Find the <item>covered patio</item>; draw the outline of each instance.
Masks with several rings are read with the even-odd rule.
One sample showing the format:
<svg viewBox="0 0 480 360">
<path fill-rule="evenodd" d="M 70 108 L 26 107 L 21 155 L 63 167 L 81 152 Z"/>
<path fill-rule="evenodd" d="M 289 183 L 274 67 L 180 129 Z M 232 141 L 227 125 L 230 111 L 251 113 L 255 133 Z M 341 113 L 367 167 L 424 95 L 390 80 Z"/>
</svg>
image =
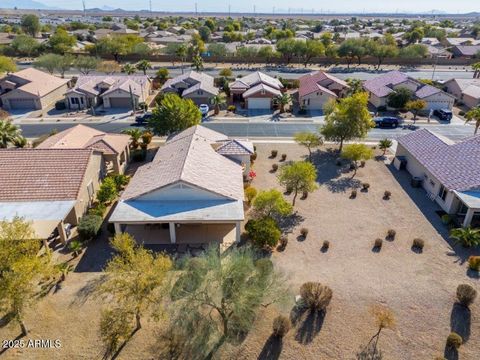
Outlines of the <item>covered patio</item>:
<svg viewBox="0 0 480 360">
<path fill-rule="evenodd" d="M 461 226 L 466 227 L 470 226 L 475 227 L 480 227 L 480 190 L 472 190 L 470 191 L 454 191 L 454 193 L 460 202 L 459 209 L 457 213 L 457 217 L 463 222 Z"/>
</svg>

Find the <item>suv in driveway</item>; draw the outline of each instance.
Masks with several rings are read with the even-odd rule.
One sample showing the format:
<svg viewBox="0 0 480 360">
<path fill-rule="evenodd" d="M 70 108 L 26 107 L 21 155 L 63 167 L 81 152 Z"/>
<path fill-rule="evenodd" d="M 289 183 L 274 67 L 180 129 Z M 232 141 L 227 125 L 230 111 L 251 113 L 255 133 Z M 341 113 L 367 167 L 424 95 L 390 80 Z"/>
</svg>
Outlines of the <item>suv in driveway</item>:
<svg viewBox="0 0 480 360">
<path fill-rule="evenodd" d="M 450 122 L 453 116 L 453 114 L 451 110 L 443 109 L 438 109 L 433 112 L 433 113 L 434 116 L 438 117 L 439 120 L 446 121 Z"/>
<path fill-rule="evenodd" d="M 375 127 L 383 128 L 384 127 L 390 127 L 394 128 L 398 127 L 399 122 L 397 118 L 393 117 L 378 117 L 374 119 L 375 125 Z"/>
</svg>

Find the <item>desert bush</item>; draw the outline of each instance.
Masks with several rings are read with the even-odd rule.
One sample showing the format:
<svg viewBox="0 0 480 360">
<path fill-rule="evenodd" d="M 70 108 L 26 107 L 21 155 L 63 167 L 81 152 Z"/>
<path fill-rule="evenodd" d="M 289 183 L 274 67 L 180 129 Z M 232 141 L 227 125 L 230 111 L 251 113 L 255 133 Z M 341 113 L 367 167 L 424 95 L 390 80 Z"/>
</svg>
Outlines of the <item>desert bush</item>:
<svg viewBox="0 0 480 360">
<path fill-rule="evenodd" d="M 308 234 L 309 231 L 308 228 L 301 228 L 300 232 L 303 237 L 306 238 Z"/>
<path fill-rule="evenodd" d="M 365 167 L 366 163 L 365 159 L 364 161 L 363 159 L 360 163 L 360 167 L 363 167 L 361 168 Z"/>
<path fill-rule="evenodd" d="M 266 217 L 266 218 L 255 220 L 257 219 L 251 219 L 246 223 L 245 228 L 250 238 L 255 245 L 261 248 L 271 248 L 277 245 L 281 235 L 281 232 L 276 222 L 271 218 Z"/>
<path fill-rule="evenodd" d="M 326 241 L 323 241 L 322 248 L 324 250 L 328 250 L 330 246 L 330 242 L 328 240 L 324 240 Z"/>
<path fill-rule="evenodd" d="M 396 231 L 392 229 L 389 229 L 387 232 L 387 239 L 394 240 L 394 239 L 396 235 Z"/>
<path fill-rule="evenodd" d="M 362 188 L 364 191 L 368 191 L 368 190 L 370 186 L 370 184 L 368 183 L 362 183 Z"/>
<path fill-rule="evenodd" d="M 106 178 L 105 178 L 100 187 L 97 193 L 97 199 L 100 203 L 104 204 L 108 204 L 115 200 L 118 195 L 117 186 L 114 179 L 112 177 L 108 177 Z"/>
<path fill-rule="evenodd" d="M 106 206 L 104 204 L 100 203 L 96 203 L 95 206 L 89 209 L 88 212 L 89 215 L 96 215 L 102 217 L 104 216 L 106 210 Z"/>
<path fill-rule="evenodd" d="M 300 294 L 306 306 L 313 310 L 324 311 L 327 307 L 332 299 L 333 293 L 329 287 L 318 282 L 305 282 L 300 288 Z"/>
<path fill-rule="evenodd" d="M 463 343 L 463 341 L 462 337 L 458 334 L 454 332 L 452 332 L 448 335 L 447 340 L 447 346 L 453 348 L 458 349 Z"/>
<path fill-rule="evenodd" d="M 236 106 L 234 105 L 229 105 L 227 108 L 228 111 L 231 112 L 235 112 L 236 110 Z"/>
<path fill-rule="evenodd" d="M 293 187 L 291 185 L 287 185 L 286 189 L 286 193 L 289 194 L 293 192 Z"/>
<path fill-rule="evenodd" d="M 276 172 L 278 169 L 278 164 L 274 163 L 276 164 L 272 164 L 272 172 Z"/>
<path fill-rule="evenodd" d="M 353 199 L 357 197 L 357 190 L 352 190 L 351 193 L 350 198 Z"/>
<path fill-rule="evenodd" d="M 467 284 L 461 284 L 457 287 L 456 294 L 457 298 L 460 304 L 461 304 L 467 307 L 471 305 L 474 301 L 477 295 L 477 292 L 471 285 Z"/>
<path fill-rule="evenodd" d="M 279 250 L 284 251 L 286 248 L 288 244 L 288 238 L 286 236 L 282 236 L 280 239 L 279 244 Z"/>
<path fill-rule="evenodd" d="M 249 186 L 247 187 L 246 187 L 244 191 L 245 193 L 245 197 L 247 201 L 248 204 L 252 204 L 251 203 L 256 196 L 257 194 L 257 189 L 253 187 Z"/>
<path fill-rule="evenodd" d="M 287 154 L 282 154 L 281 157 L 281 161 L 285 161 L 287 157 Z"/>
<path fill-rule="evenodd" d="M 377 238 L 376 240 L 375 238 L 374 247 L 374 248 L 381 249 L 383 242 L 383 240 L 379 238 Z"/>
<path fill-rule="evenodd" d="M 273 334 L 273 335 L 280 338 L 287 334 L 291 327 L 291 323 L 289 318 L 283 315 L 280 315 L 274 318 L 272 326 Z"/>
<path fill-rule="evenodd" d="M 302 193 L 302 197 L 303 199 L 307 199 L 308 195 L 308 191 L 303 191 Z"/>
<path fill-rule="evenodd" d="M 278 150 L 271 150 L 271 157 L 274 158 L 278 155 Z"/>
<path fill-rule="evenodd" d="M 84 215 L 80 220 L 77 228 L 79 236 L 81 240 L 86 241 L 90 240 L 96 237 L 100 230 L 103 220 L 103 218 L 97 215 Z"/>
<path fill-rule="evenodd" d="M 472 270 L 477 271 L 479 271 L 480 269 L 480 256 L 470 256 L 468 259 L 469 268 Z"/>
<path fill-rule="evenodd" d="M 413 240 L 412 247 L 420 250 L 423 250 L 424 246 L 424 240 L 419 238 L 416 238 Z"/>
<path fill-rule="evenodd" d="M 68 246 L 69 249 L 72 253 L 73 257 L 76 257 L 81 253 L 83 246 L 81 242 L 77 240 L 74 240 L 70 242 Z"/>
<path fill-rule="evenodd" d="M 122 174 L 117 174 L 113 176 L 111 176 L 116 185 L 117 191 L 120 191 L 124 189 L 127 184 L 128 186 L 129 180 L 130 182 L 130 177 L 126 175 Z"/>
<path fill-rule="evenodd" d="M 387 190 L 384 192 L 384 199 L 389 200 L 391 196 L 391 192 Z"/>
<path fill-rule="evenodd" d="M 253 163 L 257 158 L 257 154 L 255 151 L 250 157 L 251 163 Z"/>
</svg>

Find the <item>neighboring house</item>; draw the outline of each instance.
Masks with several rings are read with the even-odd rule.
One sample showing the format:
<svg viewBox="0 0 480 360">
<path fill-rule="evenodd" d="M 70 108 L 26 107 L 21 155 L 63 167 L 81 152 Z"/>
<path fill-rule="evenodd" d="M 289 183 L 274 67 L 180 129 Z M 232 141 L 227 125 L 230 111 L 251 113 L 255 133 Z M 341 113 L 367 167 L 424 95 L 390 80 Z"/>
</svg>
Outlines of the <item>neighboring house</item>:
<svg viewBox="0 0 480 360">
<path fill-rule="evenodd" d="M 438 46 L 426 45 L 425 46 L 427 47 L 428 55 L 431 58 L 443 58 L 448 59 L 452 57 L 452 54 L 444 48 Z"/>
<path fill-rule="evenodd" d="M 350 88 L 346 82 L 322 71 L 316 71 L 303 76 L 299 78 L 298 102 L 301 107 L 307 110 L 323 110 L 325 103 L 332 99 L 336 99 L 345 96 L 346 92 Z"/>
<path fill-rule="evenodd" d="M 427 112 L 438 109 L 452 109 L 455 100 L 453 96 L 435 87 L 421 83 L 418 81 L 399 71 L 392 71 L 373 79 L 365 81 L 363 85 L 364 89 L 369 93 L 369 102 L 377 108 L 382 107 L 387 107 L 388 96 L 400 88 L 408 88 L 413 94 L 413 99 L 420 99 L 425 101 L 427 105 L 424 111 Z"/>
<path fill-rule="evenodd" d="M 244 141 L 229 140 L 225 135 L 200 126 L 194 126 L 169 139 L 164 146 L 160 147 L 153 160 L 139 168 L 126 188 L 109 220 L 115 227 L 116 232 L 127 232 L 133 235 L 138 242 L 153 244 L 177 244 L 181 246 L 215 243 L 225 248 L 240 240 L 241 223 L 244 219 L 243 201 L 244 197 L 242 173 L 249 167 L 250 158 L 244 154 L 253 152 L 253 145 Z M 240 164 L 241 159 L 247 160 L 249 164 Z"/>
<path fill-rule="evenodd" d="M 458 101 L 462 103 L 469 108 L 473 108 L 480 105 L 480 79 L 451 79 L 444 83 L 444 90 L 449 93 L 453 95 Z"/>
<path fill-rule="evenodd" d="M 475 58 L 480 52 L 480 45 L 458 45 L 460 46 L 455 46 L 451 49 L 454 58 L 470 58 L 468 59 Z"/>
<path fill-rule="evenodd" d="M 21 109 L 28 110 L 39 110 L 47 108 L 52 105 L 57 101 L 63 99 L 64 95 L 68 88 L 69 80 L 60 78 L 46 73 L 33 68 L 28 68 L 17 72 L 8 74 L 7 76 L 0 80 L 0 105 L 6 110 L 17 110 Z"/>
<path fill-rule="evenodd" d="M 419 181 L 427 192 L 430 199 L 435 200 L 446 213 L 456 215 L 463 223 L 465 227 L 473 224 L 480 227 L 480 135 L 470 138 L 455 144 L 448 139 L 440 136 L 426 129 L 421 129 L 399 138 L 394 163 L 397 169 L 405 167 L 408 172 Z"/>
<path fill-rule="evenodd" d="M 234 102 L 244 100 L 246 109 L 271 109 L 273 105 L 273 99 L 282 94 L 283 86 L 279 80 L 257 71 L 241 78 L 238 78 L 233 82 L 229 86 L 232 99 Z"/>
<path fill-rule="evenodd" d="M 78 225 L 80 218 L 84 215 L 95 198 L 100 182 L 104 175 L 101 171 L 102 167 L 102 154 L 94 150 L 86 149 L 1 149 L 0 154 L 0 219 L 12 220 L 16 215 L 30 221 L 38 239 L 47 239 L 54 230 L 58 230 L 62 244 L 67 241 L 64 224 Z"/>
<path fill-rule="evenodd" d="M 190 71 L 171 79 L 167 80 L 161 88 L 161 92 L 168 93 L 176 93 L 183 98 L 190 99 L 197 105 L 204 104 L 210 104 L 213 97 L 219 94 L 219 90 L 214 85 L 214 78 L 207 74 L 194 71 Z"/>
<path fill-rule="evenodd" d="M 112 172 L 115 174 L 123 174 L 128 164 L 130 157 L 129 147 L 130 139 L 130 135 L 120 134 L 113 134 L 100 131 L 84 125 L 79 124 L 49 137 L 38 146 L 37 149 L 89 149 L 98 151 L 103 154 L 103 161 L 105 168 L 101 171 L 105 173 Z"/>
<path fill-rule="evenodd" d="M 151 82 L 148 76 L 140 75 L 80 75 L 75 86 L 66 92 L 67 105 L 69 109 L 78 110 L 95 107 L 103 104 L 104 108 L 132 108 L 132 95 L 136 105 L 146 101 L 151 91 Z"/>
</svg>

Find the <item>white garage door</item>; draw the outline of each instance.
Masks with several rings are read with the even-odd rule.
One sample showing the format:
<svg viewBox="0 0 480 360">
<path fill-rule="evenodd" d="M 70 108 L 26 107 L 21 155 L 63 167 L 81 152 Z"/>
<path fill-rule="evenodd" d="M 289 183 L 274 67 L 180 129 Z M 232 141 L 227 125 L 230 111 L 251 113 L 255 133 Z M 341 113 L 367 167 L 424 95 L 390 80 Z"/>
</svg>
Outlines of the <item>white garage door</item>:
<svg viewBox="0 0 480 360">
<path fill-rule="evenodd" d="M 270 109 L 271 99 L 269 98 L 252 98 L 248 99 L 248 109 Z"/>
<path fill-rule="evenodd" d="M 9 99 L 10 107 L 12 109 L 35 109 L 35 101 L 32 99 Z"/>
<path fill-rule="evenodd" d="M 451 109 L 453 105 L 453 102 L 443 101 L 431 101 L 429 102 L 428 103 L 428 109 L 436 110 L 439 109 Z"/>
<path fill-rule="evenodd" d="M 110 103 L 110 106 L 113 108 L 131 108 L 131 99 L 129 98 L 111 98 L 109 99 Z"/>
</svg>

